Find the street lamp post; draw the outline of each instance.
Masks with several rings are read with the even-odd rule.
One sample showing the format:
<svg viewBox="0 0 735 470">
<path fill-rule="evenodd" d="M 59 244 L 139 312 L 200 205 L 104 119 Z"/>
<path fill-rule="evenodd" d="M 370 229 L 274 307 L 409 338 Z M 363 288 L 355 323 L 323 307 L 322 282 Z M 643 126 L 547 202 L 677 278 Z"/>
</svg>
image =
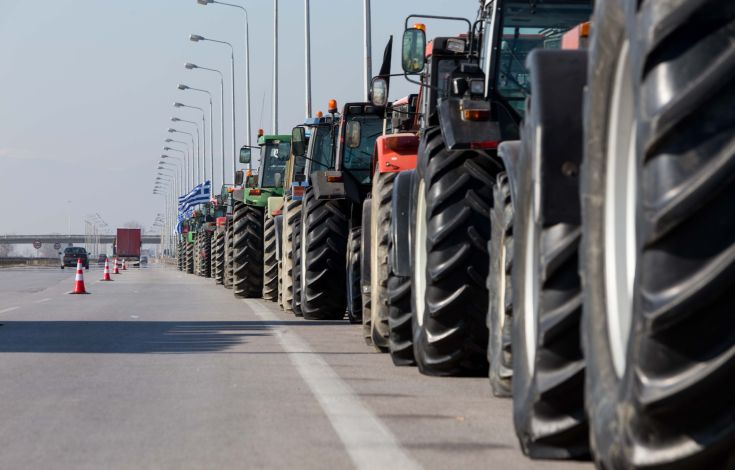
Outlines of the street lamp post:
<svg viewBox="0 0 735 470">
<path fill-rule="evenodd" d="M 169 138 L 165 139 L 165 143 L 175 143 L 179 144 L 184 145 L 185 151 L 183 150 L 167 146 L 162 147 L 164 151 L 175 150 L 173 151 L 181 152 L 184 158 L 184 169 L 185 181 L 193 180 L 193 176 L 190 177 L 190 172 L 192 171 L 191 166 L 189 159 L 192 158 L 191 152 L 189 148 L 189 143 L 182 141 Z M 182 184 L 182 188 L 186 187 L 186 184 Z"/>
<path fill-rule="evenodd" d="M 194 135 L 193 133 L 178 130 L 173 128 L 169 128 L 169 133 L 179 133 L 189 135 L 191 140 L 192 148 L 197 148 L 197 161 L 198 159 L 198 144 L 195 144 Z M 192 189 L 196 185 L 195 180 L 196 182 L 196 178 L 194 175 L 195 166 L 192 159 Z M 194 159 L 194 152 L 192 152 L 192 156 Z"/>
<path fill-rule="evenodd" d="M 204 67 L 191 63 L 186 63 L 185 68 L 189 70 L 197 69 L 214 72 L 219 74 L 220 80 L 221 102 L 220 100 L 221 122 L 221 153 L 222 175 L 222 185 L 225 185 L 225 169 L 226 165 L 225 160 L 224 125 L 225 127 L 224 116 L 224 85 L 222 72 L 213 68 Z"/>
<path fill-rule="evenodd" d="M 236 125 L 235 102 L 236 98 L 235 91 L 234 55 L 234 47 L 228 42 L 214 39 L 206 38 L 202 36 L 193 34 L 189 36 L 192 42 L 207 41 L 228 45 L 231 52 L 231 59 L 230 63 L 231 75 L 232 109 L 232 121 L 233 125 L 232 134 L 232 180 L 234 183 L 234 179 L 236 170 L 237 151 L 236 136 Z"/>
<path fill-rule="evenodd" d="M 206 161 L 206 144 L 207 140 L 206 135 L 206 127 L 205 114 L 204 110 L 200 107 L 189 105 L 179 102 L 175 102 L 173 107 L 180 108 L 186 108 L 195 109 L 200 111 L 202 115 L 202 126 L 203 144 L 202 148 L 203 154 L 202 162 L 203 170 L 203 180 L 207 180 Z M 198 128 L 198 122 L 197 124 L 197 130 Z M 210 137 L 211 140 L 211 134 Z"/>
<path fill-rule="evenodd" d="M 217 4 L 231 7 L 239 9 L 244 13 L 246 30 L 245 39 L 245 63 L 246 85 L 246 145 L 251 146 L 251 104 L 250 81 L 250 59 L 249 36 L 249 26 L 248 13 L 246 8 L 240 5 L 214 0 L 196 0 L 200 5 Z"/>
<path fill-rule="evenodd" d="M 184 90 L 189 90 L 201 92 L 207 94 L 209 99 L 209 133 L 210 139 L 209 143 L 210 163 L 210 169 L 212 181 L 212 185 L 214 188 L 214 170 L 213 147 L 213 113 L 212 94 L 208 90 L 197 88 L 192 87 L 183 84 L 179 84 L 177 89 Z M 206 178 L 206 160 L 205 162 L 205 180 Z"/>
<path fill-rule="evenodd" d="M 188 182 L 187 163 L 187 153 L 179 149 L 174 148 L 166 146 L 162 148 L 165 151 L 176 151 L 182 154 L 182 158 L 176 157 L 170 157 L 169 155 L 163 154 L 160 156 L 163 158 L 173 158 L 182 162 L 181 187 L 183 192 L 187 190 L 186 185 L 187 180 Z"/>
</svg>

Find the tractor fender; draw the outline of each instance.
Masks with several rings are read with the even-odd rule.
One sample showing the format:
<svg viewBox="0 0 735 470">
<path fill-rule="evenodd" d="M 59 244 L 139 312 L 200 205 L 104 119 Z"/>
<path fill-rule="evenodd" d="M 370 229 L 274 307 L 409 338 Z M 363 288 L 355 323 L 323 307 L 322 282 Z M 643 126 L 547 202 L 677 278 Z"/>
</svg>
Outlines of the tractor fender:
<svg viewBox="0 0 735 470">
<path fill-rule="evenodd" d="M 584 129 L 582 116 L 584 103 L 584 90 L 586 85 L 588 56 L 587 51 L 575 50 L 533 50 L 527 59 L 533 93 L 533 104 L 539 116 L 543 116 L 543 123 L 532 123 L 533 131 L 538 134 L 536 145 L 532 177 L 539 185 L 544 224 L 570 223 L 579 225 L 581 217 L 581 207 L 579 193 L 579 170 L 583 157 Z M 565 132 L 543 132 L 547 129 L 563 129 Z"/>
<path fill-rule="evenodd" d="M 398 172 L 415 168 L 419 143 L 419 138 L 417 134 L 409 133 L 381 135 L 376 141 L 375 149 L 378 173 Z"/>
<path fill-rule="evenodd" d="M 468 149 L 487 150 L 497 148 L 498 143 L 502 140 L 500 126 L 497 121 L 490 119 L 490 104 L 483 100 L 472 100 L 451 97 L 444 99 L 437 105 L 437 109 L 443 140 L 449 150 Z M 480 120 L 465 120 L 462 116 L 462 109 L 479 109 L 486 117 Z"/>
<path fill-rule="evenodd" d="M 279 262 L 282 258 L 282 236 L 283 218 L 282 214 L 277 214 L 279 215 L 274 216 L 274 224 L 276 243 L 276 258 Z"/>
<path fill-rule="evenodd" d="M 520 175 L 518 173 L 521 145 L 521 141 L 517 140 L 512 141 L 506 141 L 500 144 L 498 148 L 498 154 L 504 165 L 509 184 L 511 195 L 511 201 L 517 201 L 517 188 Z"/>
<path fill-rule="evenodd" d="M 315 198 L 319 200 L 340 199 L 344 199 L 346 195 L 344 176 L 343 172 L 339 171 L 317 171 L 312 174 L 312 182 Z"/>
<path fill-rule="evenodd" d="M 389 254 L 389 259 L 392 270 L 395 275 L 405 277 L 411 277 L 412 273 L 411 266 L 411 226 L 412 216 L 411 205 L 413 180 L 415 179 L 415 170 L 401 171 L 395 178 L 392 189 L 390 235 L 392 244 L 392 248 Z"/>
</svg>

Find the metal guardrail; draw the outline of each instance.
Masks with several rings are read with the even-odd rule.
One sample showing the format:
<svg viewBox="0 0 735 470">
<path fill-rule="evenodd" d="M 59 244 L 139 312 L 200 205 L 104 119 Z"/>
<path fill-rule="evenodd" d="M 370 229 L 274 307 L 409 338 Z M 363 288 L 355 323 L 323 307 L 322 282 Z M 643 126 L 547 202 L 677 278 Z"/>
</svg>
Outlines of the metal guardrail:
<svg viewBox="0 0 735 470">
<path fill-rule="evenodd" d="M 61 234 L 53 234 L 51 235 L 0 235 L 0 244 L 30 244 L 37 240 L 44 244 L 60 243 L 63 247 L 65 243 L 84 243 L 90 238 L 82 234 L 63 235 Z M 142 235 L 141 240 L 143 244 L 160 244 L 161 239 L 160 235 Z M 109 244 L 113 242 L 117 235 L 99 235 L 99 243 Z"/>
<path fill-rule="evenodd" d="M 58 267 L 60 264 L 60 258 L 56 257 L 50 258 L 38 258 L 16 257 L 4 257 L 0 259 L 0 267 L 15 266 L 20 266 L 24 265 L 29 266 L 51 266 Z"/>
</svg>

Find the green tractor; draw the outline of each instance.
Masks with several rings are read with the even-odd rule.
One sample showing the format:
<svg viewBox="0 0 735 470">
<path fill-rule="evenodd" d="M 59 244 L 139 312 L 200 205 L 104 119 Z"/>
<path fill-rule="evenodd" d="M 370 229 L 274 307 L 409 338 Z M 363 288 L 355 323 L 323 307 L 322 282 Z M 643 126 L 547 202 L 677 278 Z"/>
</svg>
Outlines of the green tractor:
<svg viewBox="0 0 735 470">
<path fill-rule="evenodd" d="M 283 182 L 290 151 L 290 135 L 260 135 L 258 141 L 261 151 L 260 167 L 257 174 L 247 172 L 244 186 L 233 191 L 233 234 L 232 238 L 233 286 L 235 296 L 245 298 L 262 297 L 267 300 L 277 301 L 278 294 L 277 229 L 274 214 L 279 210 L 283 200 Z M 240 152 L 240 162 L 250 165 L 251 161 L 251 148 L 243 147 Z"/>
</svg>

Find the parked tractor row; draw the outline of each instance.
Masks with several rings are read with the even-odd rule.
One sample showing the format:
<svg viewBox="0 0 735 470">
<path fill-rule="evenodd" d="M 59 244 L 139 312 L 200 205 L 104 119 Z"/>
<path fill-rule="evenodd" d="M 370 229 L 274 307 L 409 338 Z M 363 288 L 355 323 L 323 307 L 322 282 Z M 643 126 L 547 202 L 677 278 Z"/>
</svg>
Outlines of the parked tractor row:
<svg viewBox="0 0 735 470">
<path fill-rule="evenodd" d="M 390 102 L 390 54 L 372 83 L 369 102 L 329 103 L 328 111 L 295 126 L 290 135 L 258 136 L 261 155 L 258 171 L 240 171 L 236 182 L 187 222 L 179 251 L 179 269 L 213 278 L 239 297 L 277 301 L 283 310 L 308 320 L 343 320 L 362 324 L 367 346 L 389 354 L 396 366 L 416 366 L 423 375 L 488 375 L 493 395 L 512 398 L 515 429 L 524 453 L 533 458 L 593 459 L 599 468 L 735 468 L 735 299 L 726 294 L 735 287 L 735 113 L 735 7 L 729 0 L 595 0 L 567 0 L 481 0 L 478 19 L 413 15 L 406 19 L 401 55 L 403 76 L 417 87 L 416 93 Z M 428 39 L 424 21 L 448 21 L 459 26 L 457 36 Z M 243 148 L 240 162 L 251 165 L 250 148 Z"/>
</svg>

